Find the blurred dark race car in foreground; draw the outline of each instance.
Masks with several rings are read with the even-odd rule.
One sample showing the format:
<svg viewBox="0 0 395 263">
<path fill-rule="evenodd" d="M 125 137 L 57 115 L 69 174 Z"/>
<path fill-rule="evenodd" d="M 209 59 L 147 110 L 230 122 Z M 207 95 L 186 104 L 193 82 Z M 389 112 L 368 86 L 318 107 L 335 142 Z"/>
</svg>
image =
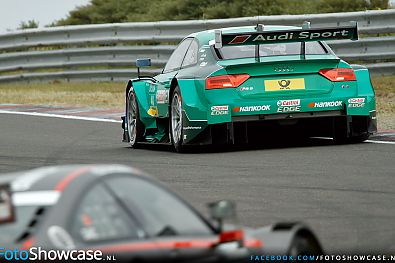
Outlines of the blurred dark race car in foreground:
<svg viewBox="0 0 395 263">
<path fill-rule="evenodd" d="M 227 200 L 209 204 L 211 220 L 207 219 L 191 206 L 154 179 L 131 167 L 119 165 L 69 165 L 39 168 L 34 170 L 0 176 L 0 251 L 0 258 L 5 256 L 4 251 L 19 251 L 15 256 L 32 258 L 47 261 L 51 255 L 42 255 L 38 258 L 38 249 L 61 251 L 75 251 L 74 257 L 85 251 L 100 251 L 105 259 L 114 259 L 131 262 L 232 262 L 251 261 L 251 255 L 315 255 L 322 254 L 322 250 L 317 239 L 310 229 L 300 223 L 291 223 L 277 224 L 257 229 L 243 228 L 224 224 L 222 220 L 232 218 L 235 214 L 235 204 Z M 22 255 L 20 251 L 27 251 Z"/>
</svg>

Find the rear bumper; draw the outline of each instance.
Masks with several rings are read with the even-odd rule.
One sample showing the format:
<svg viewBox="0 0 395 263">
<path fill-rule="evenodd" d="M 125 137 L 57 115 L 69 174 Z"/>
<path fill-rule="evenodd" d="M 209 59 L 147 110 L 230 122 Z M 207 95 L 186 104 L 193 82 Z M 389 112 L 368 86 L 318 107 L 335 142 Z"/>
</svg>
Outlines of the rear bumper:
<svg viewBox="0 0 395 263">
<path fill-rule="evenodd" d="M 263 114 L 259 115 L 237 116 L 232 117 L 232 122 L 241 122 L 254 121 L 273 120 L 298 119 L 307 118 L 328 117 L 340 116 L 344 116 L 347 114 L 342 110 L 334 110 L 330 111 L 326 111 L 308 112 L 299 112 L 291 113 L 277 114 L 265 115 Z"/>
<path fill-rule="evenodd" d="M 354 97 L 327 97 L 311 98 L 289 99 L 255 100 L 232 101 L 228 104 L 218 105 L 209 105 L 207 109 L 207 120 L 208 124 L 216 124 L 220 123 L 244 121 L 270 120 L 290 118 L 309 118 L 348 115 L 351 116 L 355 115 L 360 116 L 369 116 L 371 111 L 375 111 L 375 100 L 374 96 L 356 96 Z"/>
<path fill-rule="evenodd" d="M 239 144 L 270 140 L 276 138 L 280 140 L 305 137 L 332 137 L 339 124 L 344 125 L 345 132 L 347 137 L 358 136 L 364 134 L 372 134 L 377 132 L 377 127 L 376 112 L 372 111 L 369 116 L 355 115 L 346 115 L 345 111 L 340 110 L 336 111 L 328 111 L 304 113 L 282 114 L 245 116 L 236 116 L 232 118 L 232 122 L 209 125 L 192 139 L 184 143 L 193 145 L 212 144 Z"/>
</svg>

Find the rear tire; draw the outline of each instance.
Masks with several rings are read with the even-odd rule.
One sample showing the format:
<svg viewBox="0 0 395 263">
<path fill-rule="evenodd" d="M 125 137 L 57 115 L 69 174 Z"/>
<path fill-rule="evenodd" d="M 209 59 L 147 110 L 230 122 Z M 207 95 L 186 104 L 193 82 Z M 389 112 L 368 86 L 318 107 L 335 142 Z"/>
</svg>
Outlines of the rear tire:
<svg viewBox="0 0 395 263">
<path fill-rule="evenodd" d="M 297 256 L 302 255 L 319 255 L 323 254 L 323 252 L 321 247 L 316 239 L 311 235 L 303 235 L 297 234 L 292 241 L 288 254 L 296 258 Z"/>
<path fill-rule="evenodd" d="M 368 139 L 369 139 L 370 135 L 368 132 L 366 133 L 364 133 L 357 136 L 353 136 L 350 138 L 349 139 L 350 143 L 360 143 Z"/>
<path fill-rule="evenodd" d="M 170 130 L 170 139 L 172 144 L 177 152 L 182 152 L 184 148 L 183 143 L 183 118 L 182 103 L 182 99 L 181 92 L 178 86 L 177 86 L 174 91 L 171 98 L 170 109 L 170 126 L 169 124 Z"/>
<path fill-rule="evenodd" d="M 335 121 L 334 133 L 333 138 L 335 143 L 338 144 L 359 143 L 360 143 L 366 140 L 370 137 L 370 133 L 367 131 L 363 132 L 363 131 L 358 133 L 357 135 L 352 136 L 348 136 L 347 121 L 346 119 L 339 119 L 336 123 Z M 351 128 L 356 128 L 355 126 L 353 127 L 353 123 L 351 123 Z M 354 125 L 356 125 L 355 122 Z"/>
<path fill-rule="evenodd" d="M 137 148 L 139 142 L 142 140 L 144 131 L 144 126 L 141 121 L 140 118 L 138 105 L 136 97 L 136 95 L 133 88 L 131 88 L 128 94 L 127 105 L 127 110 L 126 115 L 127 119 L 128 131 L 129 142 L 132 148 Z"/>
</svg>

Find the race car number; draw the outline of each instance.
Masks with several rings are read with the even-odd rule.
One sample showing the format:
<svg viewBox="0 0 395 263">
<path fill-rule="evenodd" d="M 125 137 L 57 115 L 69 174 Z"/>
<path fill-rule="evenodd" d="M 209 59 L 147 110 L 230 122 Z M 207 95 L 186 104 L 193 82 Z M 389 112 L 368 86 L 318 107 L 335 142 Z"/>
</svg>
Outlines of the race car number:
<svg viewBox="0 0 395 263">
<path fill-rule="evenodd" d="M 264 83 L 265 87 L 265 91 L 273 91 L 292 90 L 296 90 L 305 89 L 305 82 L 303 78 L 296 78 L 294 79 L 283 79 L 269 80 L 265 80 Z"/>
</svg>

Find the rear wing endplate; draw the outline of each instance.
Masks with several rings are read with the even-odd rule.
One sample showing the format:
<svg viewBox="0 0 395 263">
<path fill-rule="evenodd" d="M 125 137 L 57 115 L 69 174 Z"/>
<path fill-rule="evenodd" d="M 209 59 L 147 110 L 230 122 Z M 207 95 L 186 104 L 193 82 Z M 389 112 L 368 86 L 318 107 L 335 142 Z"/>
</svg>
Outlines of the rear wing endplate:
<svg viewBox="0 0 395 263">
<path fill-rule="evenodd" d="M 224 33 L 220 30 L 215 30 L 215 48 L 221 48 L 224 46 L 254 45 L 278 43 L 297 42 L 319 41 L 338 40 L 345 39 L 358 40 L 358 35 L 357 22 L 353 21 L 347 26 L 320 28 L 310 28 L 310 22 L 304 22 L 302 29 L 297 29 L 274 31 L 263 31 L 263 25 L 259 25 L 255 28 L 258 30 L 254 32 L 234 33 Z"/>
</svg>

